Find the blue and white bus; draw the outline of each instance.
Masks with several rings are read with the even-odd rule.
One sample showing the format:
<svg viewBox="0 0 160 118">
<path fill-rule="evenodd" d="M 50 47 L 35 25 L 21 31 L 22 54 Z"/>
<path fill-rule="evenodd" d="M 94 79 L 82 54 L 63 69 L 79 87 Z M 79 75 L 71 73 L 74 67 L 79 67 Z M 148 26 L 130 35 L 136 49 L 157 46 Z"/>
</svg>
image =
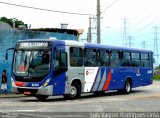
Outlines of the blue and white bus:
<svg viewBox="0 0 160 118">
<path fill-rule="evenodd" d="M 79 97 L 83 93 L 95 93 L 104 92 L 110 90 L 117 90 L 121 92 L 130 93 L 133 88 L 152 84 L 153 72 L 153 53 L 151 50 L 141 49 L 128 48 L 124 47 L 111 46 L 96 44 L 85 43 L 74 41 L 64 40 L 46 39 L 32 40 L 21 40 L 17 42 L 14 48 L 9 48 L 14 50 L 11 78 L 12 84 L 12 91 L 16 93 L 21 93 L 34 96 L 40 100 L 44 100 L 51 96 L 62 95 L 66 98 L 74 99 Z M 6 57 L 7 59 L 7 52 Z"/>
</svg>

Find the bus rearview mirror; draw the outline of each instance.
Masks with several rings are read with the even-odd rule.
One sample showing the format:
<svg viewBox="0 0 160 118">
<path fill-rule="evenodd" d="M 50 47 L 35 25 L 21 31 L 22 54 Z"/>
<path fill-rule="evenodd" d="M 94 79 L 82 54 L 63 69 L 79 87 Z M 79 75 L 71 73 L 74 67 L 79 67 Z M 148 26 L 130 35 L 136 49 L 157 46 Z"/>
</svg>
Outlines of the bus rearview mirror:
<svg viewBox="0 0 160 118">
<path fill-rule="evenodd" d="M 6 52 L 6 54 L 5 59 L 8 60 L 8 52 Z"/>
</svg>

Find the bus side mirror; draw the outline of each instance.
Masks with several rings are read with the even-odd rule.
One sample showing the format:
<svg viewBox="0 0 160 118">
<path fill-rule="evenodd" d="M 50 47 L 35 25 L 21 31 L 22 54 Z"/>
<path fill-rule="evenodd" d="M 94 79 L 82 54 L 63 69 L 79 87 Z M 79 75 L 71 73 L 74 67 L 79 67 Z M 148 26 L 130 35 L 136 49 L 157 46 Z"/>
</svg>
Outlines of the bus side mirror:
<svg viewBox="0 0 160 118">
<path fill-rule="evenodd" d="M 6 52 L 5 59 L 8 60 L 8 50 L 15 50 L 15 48 L 10 48 L 6 50 Z"/>
<path fill-rule="evenodd" d="M 6 52 L 5 59 L 8 60 L 8 52 Z"/>
</svg>

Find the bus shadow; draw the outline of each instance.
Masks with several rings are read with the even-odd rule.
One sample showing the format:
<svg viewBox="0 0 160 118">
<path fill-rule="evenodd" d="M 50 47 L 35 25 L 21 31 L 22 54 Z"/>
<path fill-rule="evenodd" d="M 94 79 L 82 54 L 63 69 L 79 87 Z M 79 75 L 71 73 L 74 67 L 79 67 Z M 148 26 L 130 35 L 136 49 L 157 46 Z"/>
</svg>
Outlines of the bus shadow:
<svg viewBox="0 0 160 118">
<path fill-rule="evenodd" d="M 139 93 L 143 93 L 145 91 L 143 90 L 134 90 L 129 94 L 125 94 L 120 92 L 114 91 L 108 91 L 102 94 L 96 94 L 92 93 L 82 94 L 83 95 L 79 98 L 73 100 L 67 99 L 66 100 L 63 96 L 53 97 L 55 96 L 51 97 L 50 97 L 44 101 L 39 101 L 38 99 L 34 98 L 35 99 L 30 98 L 28 99 L 22 100 L 20 101 L 27 102 L 60 102 L 69 101 L 73 101 L 78 100 L 76 101 L 81 101 L 85 99 L 89 99 L 102 97 L 106 97 L 109 96 L 107 97 L 111 96 L 109 97 L 114 96 L 121 96 L 125 95 L 123 96 L 130 95 L 131 95 Z"/>
</svg>

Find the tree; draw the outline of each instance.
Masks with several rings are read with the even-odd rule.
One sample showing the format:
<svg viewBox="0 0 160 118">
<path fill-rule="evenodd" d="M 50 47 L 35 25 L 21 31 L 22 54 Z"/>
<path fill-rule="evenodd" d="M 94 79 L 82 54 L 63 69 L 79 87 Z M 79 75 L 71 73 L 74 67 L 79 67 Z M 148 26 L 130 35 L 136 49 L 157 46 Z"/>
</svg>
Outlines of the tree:
<svg viewBox="0 0 160 118">
<path fill-rule="evenodd" d="M 25 25 L 24 22 L 15 18 L 11 18 L 1 17 L 0 20 L 1 21 L 5 22 L 9 24 L 10 24 L 11 27 L 13 27 L 13 22 L 15 22 L 15 28 L 18 28 L 18 26 L 23 25 L 26 27 L 28 27 L 26 23 Z"/>
</svg>

